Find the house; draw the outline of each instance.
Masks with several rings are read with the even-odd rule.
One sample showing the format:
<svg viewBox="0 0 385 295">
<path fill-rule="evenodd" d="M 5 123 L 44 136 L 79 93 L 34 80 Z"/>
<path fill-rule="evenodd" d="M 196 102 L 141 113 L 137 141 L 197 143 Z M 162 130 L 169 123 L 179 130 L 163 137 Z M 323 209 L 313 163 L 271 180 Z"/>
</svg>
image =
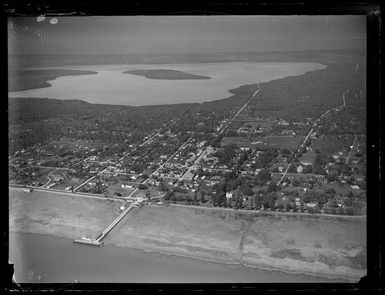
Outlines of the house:
<svg viewBox="0 0 385 295">
<path fill-rule="evenodd" d="M 134 187 L 131 185 L 126 184 L 122 184 L 121 187 L 123 189 L 129 189 Z"/>
<path fill-rule="evenodd" d="M 357 190 L 361 188 L 357 185 L 351 185 L 351 188 Z"/>
<path fill-rule="evenodd" d="M 312 202 L 308 203 L 305 205 L 310 208 L 314 208 L 318 205 L 316 203 Z"/>
<path fill-rule="evenodd" d="M 231 199 L 233 196 L 233 194 L 229 192 L 226 192 L 226 199 Z"/>
<path fill-rule="evenodd" d="M 243 151 L 247 151 L 251 149 L 248 147 L 241 147 L 239 148 Z"/>
</svg>

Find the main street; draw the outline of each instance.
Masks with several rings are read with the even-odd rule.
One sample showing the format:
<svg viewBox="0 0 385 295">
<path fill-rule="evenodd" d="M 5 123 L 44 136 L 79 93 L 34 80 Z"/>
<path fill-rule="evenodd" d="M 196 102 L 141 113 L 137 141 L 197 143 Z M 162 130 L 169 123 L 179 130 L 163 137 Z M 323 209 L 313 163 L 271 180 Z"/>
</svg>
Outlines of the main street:
<svg viewBox="0 0 385 295">
<path fill-rule="evenodd" d="M 234 116 L 229 122 L 226 126 L 224 126 L 218 134 L 218 136 L 224 132 L 238 116 L 243 110 L 258 93 L 260 91 L 260 87 L 258 83 L 257 85 L 258 89 L 256 90 L 250 98 L 241 108 Z M 187 171 L 178 179 L 181 180 L 182 180 L 185 175 L 187 175 L 191 174 L 191 171 L 195 169 L 196 169 L 196 165 L 199 164 L 200 160 L 206 155 L 210 146 L 209 146 L 204 150 L 203 150 L 191 166 L 189 166 Z"/>
<path fill-rule="evenodd" d="M 147 178 L 140 183 L 142 184 L 146 184 L 151 177 L 156 173 L 163 168 L 165 164 L 169 162 L 186 144 L 193 138 L 191 136 L 187 141 L 182 144 L 174 154 L 173 154 L 164 162 L 153 172 Z M 137 188 L 131 192 L 126 198 L 130 198 L 140 189 L 138 188 Z"/>
<path fill-rule="evenodd" d="M 347 158 L 345 162 L 345 166 L 347 165 L 350 159 L 351 155 L 356 143 L 358 136 L 355 136 L 355 138 L 350 150 Z M 343 175 L 343 168 L 340 175 L 340 179 Z"/>
<path fill-rule="evenodd" d="M 129 152 L 125 154 L 117 161 L 97 173 L 93 176 L 88 179 L 75 188 L 74 191 L 76 191 L 78 190 L 89 182 L 95 178 L 99 175 L 100 175 L 104 172 L 105 172 L 115 165 L 121 162 L 128 156 L 133 152 L 137 150 L 137 148 L 133 149 L 135 150 Z M 148 143 L 152 140 L 157 136 L 159 135 L 159 132 L 153 135 L 148 139 L 138 146 L 139 147 L 141 147 Z"/>
<path fill-rule="evenodd" d="M 260 91 L 260 87 L 258 83 L 257 84 L 258 89 L 253 93 L 253 94 L 250 98 L 241 108 L 227 124 L 222 129 L 219 133 L 218 135 L 222 134 L 232 123 L 250 102 L 258 93 Z"/>
<path fill-rule="evenodd" d="M 316 126 L 324 116 L 332 110 L 338 109 L 338 108 L 346 106 L 345 97 L 345 90 L 342 95 L 342 99 L 343 101 L 342 105 L 335 107 L 331 108 L 327 110 L 313 123 L 312 127 L 308 133 L 306 137 L 300 147 L 304 147 L 305 144 L 308 139 L 313 132 L 313 131 Z M 279 181 L 278 181 L 276 186 L 278 187 L 281 183 L 287 174 L 294 160 L 294 158 L 293 158 L 288 165 Z"/>
</svg>

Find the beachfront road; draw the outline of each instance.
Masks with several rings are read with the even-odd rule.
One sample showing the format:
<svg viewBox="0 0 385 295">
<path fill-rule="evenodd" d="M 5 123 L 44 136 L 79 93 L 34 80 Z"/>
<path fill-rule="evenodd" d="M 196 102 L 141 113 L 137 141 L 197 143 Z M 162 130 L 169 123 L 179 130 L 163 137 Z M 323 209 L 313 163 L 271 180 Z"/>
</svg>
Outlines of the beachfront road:
<svg viewBox="0 0 385 295">
<path fill-rule="evenodd" d="M 38 192 L 43 192 L 53 194 L 65 195 L 68 196 L 86 198 L 99 200 L 103 200 L 118 201 L 124 203 L 126 201 L 119 198 L 117 198 L 105 197 L 101 195 L 99 195 L 101 196 L 82 193 L 76 193 L 68 191 L 63 191 L 48 189 L 37 188 L 33 188 L 33 192 L 26 192 L 26 194 L 29 194 L 37 191 Z M 19 191 L 23 191 L 27 188 L 21 187 L 9 186 L 9 190 Z"/>
</svg>

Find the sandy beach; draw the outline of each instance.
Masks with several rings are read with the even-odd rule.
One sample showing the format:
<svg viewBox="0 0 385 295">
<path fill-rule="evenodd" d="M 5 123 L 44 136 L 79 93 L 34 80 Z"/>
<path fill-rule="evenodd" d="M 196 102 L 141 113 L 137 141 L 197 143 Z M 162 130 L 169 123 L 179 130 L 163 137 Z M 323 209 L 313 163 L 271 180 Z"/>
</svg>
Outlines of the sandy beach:
<svg viewBox="0 0 385 295">
<path fill-rule="evenodd" d="M 73 239 L 80 238 L 84 235 L 92 235 L 102 230 L 118 216 L 119 202 L 73 197 L 66 194 L 53 194 L 49 192 L 35 191 L 31 193 L 27 193 L 19 188 L 10 188 L 9 193 L 9 231 L 43 234 L 46 234 Z"/>
<path fill-rule="evenodd" d="M 339 278 L 355 282 L 366 274 L 366 233 L 365 218 L 340 219 L 331 217 L 309 216 L 289 216 L 262 214 L 244 214 L 237 212 L 172 207 L 147 206 L 133 209 L 112 232 L 104 240 L 105 244 L 144 251 L 216 262 L 241 265 L 249 267 L 334 278 Z M 103 229 L 116 217 L 119 203 L 56 195 L 34 192 L 30 194 L 10 189 L 10 231 L 46 234 L 73 239 L 85 234 L 93 234 Z"/>
</svg>

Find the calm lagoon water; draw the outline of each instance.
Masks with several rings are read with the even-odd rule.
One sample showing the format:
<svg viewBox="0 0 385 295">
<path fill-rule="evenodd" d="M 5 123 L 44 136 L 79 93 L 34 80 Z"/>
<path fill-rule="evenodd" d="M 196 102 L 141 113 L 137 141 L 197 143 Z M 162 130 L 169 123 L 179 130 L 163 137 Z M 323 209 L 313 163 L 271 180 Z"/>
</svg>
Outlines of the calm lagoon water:
<svg viewBox="0 0 385 295">
<path fill-rule="evenodd" d="M 48 82 L 53 86 L 44 88 L 13 92 L 9 92 L 9 97 L 42 97 L 62 99 L 79 99 L 93 103 L 131 105 L 135 106 L 192 102 L 202 102 L 225 98 L 230 96 L 229 90 L 243 85 L 269 81 L 289 76 L 301 75 L 307 72 L 326 68 L 326 66 L 315 63 L 241 62 L 228 62 L 226 63 L 171 64 L 100 65 L 88 66 L 75 66 L 55 67 L 59 69 L 78 69 L 95 71 L 99 74 L 60 77 Z M 125 71 L 138 69 L 170 69 L 198 75 L 208 76 L 212 79 L 204 80 L 156 80 L 136 75 L 122 73 Z"/>
<path fill-rule="evenodd" d="M 45 235 L 18 233 L 10 232 L 9 261 L 15 265 L 15 278 L 18 283 L 58 283 L 79 281 L 80 282 L 146 283 L 208 283 L 213 282 L 217 283 L 292 282 L 334 282 L 329 279 L 303 275 L 288 274 L 281 272 L 247 268 L 239 265 L 228 265 L 154 253 L 150 253 L 107 245 L 103 247 L 91 247 L 86 245 L 74 244 L 72 240 Z M 335 280 L 336 283 L 342 280 Z"/>
</svg>

